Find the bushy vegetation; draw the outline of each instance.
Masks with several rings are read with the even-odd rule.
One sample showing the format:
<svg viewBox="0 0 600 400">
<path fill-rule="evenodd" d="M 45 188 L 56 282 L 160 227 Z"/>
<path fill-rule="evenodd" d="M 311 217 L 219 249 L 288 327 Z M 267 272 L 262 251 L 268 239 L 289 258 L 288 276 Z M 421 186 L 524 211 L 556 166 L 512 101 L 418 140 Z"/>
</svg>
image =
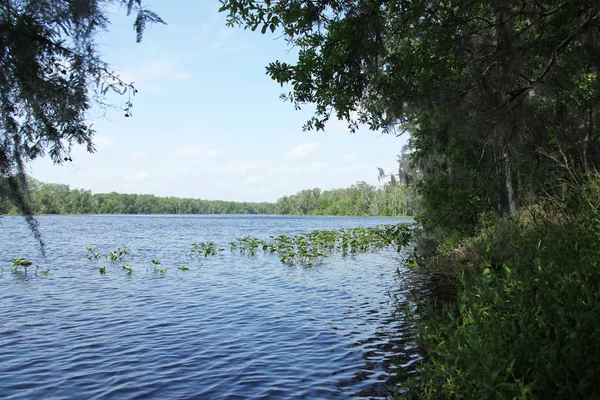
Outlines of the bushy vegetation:
<svg viewBox="0 0 600 400">
<path fill-rule="evenodd" d="M 460 250 L 437 255 L 459 269 L 457 298 L 441 307 L 429 304 L 422 308 L 422 319 L 416 322 L 425 356 L 420 381 L 413 381 L 404 397 L 422 398 L 596 398 L 600 396 L 600 261 L 600 179 L 594 178 L 571 196 L 523 209 L 513 216 L 498 222 L 480 224 L 477 235 L 464 240 Z"/>
</svg>

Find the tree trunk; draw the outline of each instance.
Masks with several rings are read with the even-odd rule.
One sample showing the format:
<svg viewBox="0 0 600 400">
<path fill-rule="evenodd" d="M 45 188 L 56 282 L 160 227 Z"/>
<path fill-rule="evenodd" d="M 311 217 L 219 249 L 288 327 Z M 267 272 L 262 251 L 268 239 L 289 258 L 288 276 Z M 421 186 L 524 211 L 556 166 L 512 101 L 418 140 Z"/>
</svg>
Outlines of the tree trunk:
<svg viewBox="0 0 600 400">
<path fill-rule="evenodd" d="M 583 159 L 584 169 L 586 173 L 590 171 L 590 167 L 589 163 L 590 159 L 589 149 L 591 137 L 591 133 L 593 125 L 593 107 L 590 107 L 588 111 L 588 118 L 586 129 L 586 134 L 584 139 L 583 148 Z"/>
<path fill-rule="evenodd" d="M 512 161 L 509 148 L 504 151 L 505 177 L 505 182 L 507 198 L 508 210 L 510 215 L 514 214 L 517 208 L 517 199 L 512 176 Z"/>
</svg>

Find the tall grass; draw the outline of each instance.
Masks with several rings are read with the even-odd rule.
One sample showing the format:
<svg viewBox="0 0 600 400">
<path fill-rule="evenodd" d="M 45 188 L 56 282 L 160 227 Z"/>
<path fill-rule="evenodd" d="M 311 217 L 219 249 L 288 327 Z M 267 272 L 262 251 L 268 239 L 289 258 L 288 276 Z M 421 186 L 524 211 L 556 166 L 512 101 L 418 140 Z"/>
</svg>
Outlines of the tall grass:
<svg viewBox="0 0 600 400">
<path fill-rule="evenodd" d="M 586 185 L 575 200 L 569 202 L 570 208 L 531 207 L 520 212 L 518 216 L 481 228 L 479 235 L 465 242 L 463 260 L 470 266 L 459 271 L 458 298 L 440 309 L 427 304 L 421 309 L 422 315 L 416 322 L 425 357 L 421 367 L 421 379 L 409 382 L 404 393 L 396 393 L 399 398 L 518 398 L 565 399 L 600 398 L 600 184 L 595 180 Z"/>
</svg>

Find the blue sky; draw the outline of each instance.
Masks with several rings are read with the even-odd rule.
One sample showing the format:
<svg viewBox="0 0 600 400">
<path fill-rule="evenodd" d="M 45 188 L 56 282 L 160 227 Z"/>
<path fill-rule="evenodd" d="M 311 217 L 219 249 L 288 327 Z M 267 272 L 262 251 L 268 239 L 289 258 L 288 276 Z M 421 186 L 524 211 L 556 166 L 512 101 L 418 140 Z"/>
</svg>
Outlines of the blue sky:
<svg viewBox="0 0 600 400">
<path fill-rule="evenodd" d="M 111 10 L 109 31 L 100 35 L 98 42 L 105 61 L 126 81 L 133 81 L 139 92 L 134 98 L 133 118 L 127 118 L 117 109 L 92 109 L 89 121 L 94 124 L 97 153 L 88 155 L 83 148 L 74 148 L 71 162 L 56 167 L 47 159 L 36 160 L 31 166 L 31 174 L 40 181 L 67 184 L 74 188 L 83 188 L 95 192 L 149 193 L 155 195 L 243 201 L 273 201 L 307 188 L 319 187 L 323 189 L 347 187 L 358 181 L 377 184 L 377 166 L 391 171 L 406 139 L 363 129 L 351 135 L 342 121 L 332 121 L 324 132 L 302 132 L 302 125 L 312 114 L 310 105 L 297 112 L 292 105 L 278 98 L 286 90 L 265 75 L 265 67 L 270 61 L 281 60 L 294 61 L 295 52 L 278 34 L 263 34 L 225 26 L 225 15 L 217 12 L 220 4 L 217 0 L 189 1 L 157 1 L 144 3 L 169 24 L 149 26 L 142 43 L 136 44 L 132 18 L 125 17 L 122 10 Z M 112 95 L 107 100 L 120 107 L 127 98 Z"/>
</svg>

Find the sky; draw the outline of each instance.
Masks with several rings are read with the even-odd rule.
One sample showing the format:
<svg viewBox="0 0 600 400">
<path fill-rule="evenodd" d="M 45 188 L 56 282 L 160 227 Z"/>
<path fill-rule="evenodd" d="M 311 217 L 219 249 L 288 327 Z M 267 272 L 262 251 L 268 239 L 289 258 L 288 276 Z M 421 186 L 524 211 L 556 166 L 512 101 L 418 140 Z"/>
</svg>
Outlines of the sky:
<svg viewBox="0 0 600 400">
<path fill-rule="evenodd" d="M 294 62 L 296 52 L 277 32 L 264 35 L 237 27 L 231 29 L 225 25 L 226 15 L 218 12 L 219 0 L 187 1 L 180 0 L 160 1 L 145 1 L 146 6 L 160 15 L 167 23 L 147 27 L 142 43 L 136 43 L 132 17 L 126 17 L 123 9 L 113 8 L 108 13 L 112 25 L 98 36 L 99 49 L 103 58 L 123 80 L 134 83 L 138 93 L 133 99 L 132 117 L 126 118 L 119 108 L 128 98 L 111 94 L 106 100 L 118 108 L 93 108 L 87 121 L 94 125 L 96 153 L 90 154 L 80 146 L 72 150 L 72 161 L 56 166 L 46 157 L 30 164 L 30 174 L 39 181 L 65 184 L 97 193 L 116 192 L 237 201 L 272 201 L 308 188 L 329 189 L 347 187 L 361 180 L 377 186 L 378 166 L 389 171 L 395 169 L 396 159 L 407 139 L 363 129 L 354 134 L 349 133 L 346 123 L 332 119 L 324 132 L 303 132 L 302 126 L 312 115 L 311 104 L 296 111 L 292 103 L 281 101 L 279 95 L 290 90 L 267 77 L 265 70 L 268 63 L 277 60 Z"/>
</svg>

